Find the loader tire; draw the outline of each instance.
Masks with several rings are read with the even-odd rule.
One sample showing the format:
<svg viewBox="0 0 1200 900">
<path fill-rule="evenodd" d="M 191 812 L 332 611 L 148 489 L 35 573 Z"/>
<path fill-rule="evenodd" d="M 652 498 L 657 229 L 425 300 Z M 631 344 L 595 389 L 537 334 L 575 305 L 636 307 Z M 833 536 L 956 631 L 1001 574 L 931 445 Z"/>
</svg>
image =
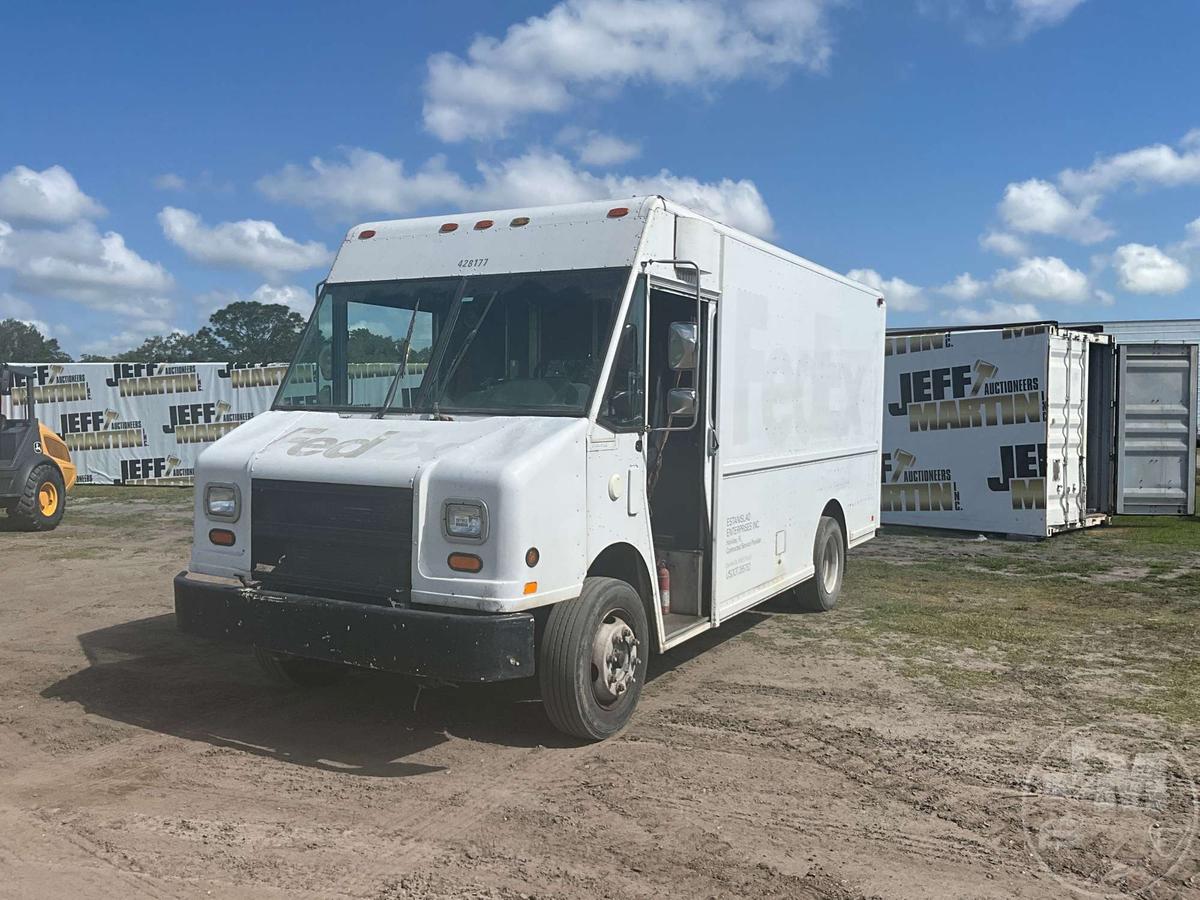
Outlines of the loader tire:
<svg viewBox="0 0 1200 900">
<path fill-rule="evenodd" d="M 837 604 L 842 586 L 845 568 L 845 545 L 840 527 L 836 519 L 828 516 L 821 516 L 814 542 L 813 559 L 815 572 L 813 577 L 799 586 L 796 592 L 800 607 L 807 611 L 820 612 L 832 610 Z"/>
<path fill-rule="evenodd" d="M 645 681 L 650 641 L 645 607 L 639 593 L 625 581 L 607 577 L 586 578 L 580 597 L 557 604 L 551 609 L 538 651 L 538 672 L 544 708 L 552 724 L 562 732 L 590 741 L 600 741 L 617 733 L 630 721 Z"/>
<path fill-rule="evenodd" d="M 41 463 L 32 469 L 19 499 L 8 507 L 8 515 L 20 530 L 36 532 L 50 531 L 57 527 L 62 519 L 66 506 L 66 491 L 61 471 L 52 463 Z"/>
<path fill-rule="evenodd" d="M 347 667 L 339 664 L 276 653 L 254 646 L 254 655 L 261 668 L 275 683 L 286 686 L 312 688 L 329 686 L 343 679 L 347 673 Z"/>
</svg>

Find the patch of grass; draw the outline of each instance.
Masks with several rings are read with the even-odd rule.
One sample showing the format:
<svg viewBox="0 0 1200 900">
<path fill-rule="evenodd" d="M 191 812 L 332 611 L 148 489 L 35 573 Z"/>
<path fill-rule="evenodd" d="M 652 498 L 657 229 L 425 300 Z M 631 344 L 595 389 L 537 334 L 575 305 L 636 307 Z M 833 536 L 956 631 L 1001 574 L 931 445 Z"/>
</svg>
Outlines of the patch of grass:
<svg viewBox="0 0 1200 900">
<path fill-rule="evenodd" d="M 118 502 L 137 501 L 144 501 L 173 506 L 192 506 L 195 490 L 191 487 L 124 486 L 118 485 L 77 485 L 71 492 L 70 497 L 77 500 Z"/>
<path fill-rule="evenodd" d="M 1099 530 L 1100 534 L 1111 539 L 1126 542 L 1136 546 L 1147 545 L 1158 545 L 1193 550 L 1200 548 L 1200 517 L 1146 516 L 1119 516 L 1114 518 L 1112 525 Z"/>
<path fill-rule="evenodd" d="M 850 562 L 842 627 L 824 632 L 824 639 L 840 643 L 847 653 L 885 657 L 906 677 L 937 683 L 939 701 L 951 703 L 955 692 L 969 696 L 1005 680 L 1019 681 L 1033 701 L 1051 706 L 1144 713 L 1177 723 L 1200 724 L 1200 653 L 1191 649 L 1200 645 L 1200 568 L 1169 579 L 1161 576 L 1188 568 L 1178 548 L 1200 549 L 1200 526 L 1189 520 L 1137 519 L 1103 536 L 1085 533 L 1003 547 L 921 541 L 902 567 L 888 559 L 885 545 L 877 558 L 866 552 Z M 1109 574 L 1119 569 L 1150 573 L 1094 582 L 1086 577 L 1092 573 Z"/>
</svg>

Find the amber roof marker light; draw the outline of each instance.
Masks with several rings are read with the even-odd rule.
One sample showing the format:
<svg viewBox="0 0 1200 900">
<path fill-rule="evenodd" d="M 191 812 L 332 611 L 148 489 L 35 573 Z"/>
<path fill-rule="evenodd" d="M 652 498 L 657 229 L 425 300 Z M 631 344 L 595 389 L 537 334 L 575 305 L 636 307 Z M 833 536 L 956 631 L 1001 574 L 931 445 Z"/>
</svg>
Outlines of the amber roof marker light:
<svg viewBox="0 0 1200 900">
<path fill-rule="evenodd" d="M 529 224 L 530 218 L 526 216 L 514 217 L 510 222 L 510 227 L 521 227 Z"/>
<path fill-rule="evenodd" d="M 621 218 L 629 214 L 629 208 L 625 207 L 616 207 L 609 210 L 606 217 L 611 219 L 615 218 Z"/>
<path fill-rule="evenodd" d="M 358 238 L 360 240 L 364 240 L 372 238 L 376 235 L 376 231 L 372 229 L 366 229 L 359 233 Z"/>
<path fill-rule="evenodd" d="M 489 219 L 484 219 L 475 223 L 474 230 L 484 230 L 489 229 L 494 226 L 494 221 Z"/>
<path fill-rule="evenodd" d="M 454 232 L 459 228 L 458 223 L 452 222 L 448 222 L 441 225 L 438 232 L 444 234 Z"/>
</svg>

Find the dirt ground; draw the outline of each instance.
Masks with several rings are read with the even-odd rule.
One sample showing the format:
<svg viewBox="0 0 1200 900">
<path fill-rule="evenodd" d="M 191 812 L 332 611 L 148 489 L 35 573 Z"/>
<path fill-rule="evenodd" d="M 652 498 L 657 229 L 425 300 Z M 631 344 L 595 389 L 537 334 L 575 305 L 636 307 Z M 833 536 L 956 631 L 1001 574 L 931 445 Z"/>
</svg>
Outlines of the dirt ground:
<svg viewBox="0 0 1200 900">
<path fill-rule="evenodd" d="M 657 661 L 631 728 L 609 743 L 579 746 L 552 731 L 536 702 L 518 702 L 508 688 L 423 690 L 392 676 L 359 672 L 339 686 L 307 692 L 272 687 L 247 653 L 183 636 L 174 629 L 170 581 L 189 556 L 190 497 L 186 491 L 83 490 L 59 530 L 46 536 L 0 532 L 0 897 L 625 898 L 675 897 L 954 898 L 1101 896 L 1200 897 L 1199 841 L 1186 844 L 1199 808 L 1189 786 L 1200 767 L 1200 522 L 1134 520 L 1037 544 L 889 534 L 852 553 L 842 605 L 830 614 L 801 616 L 784 597 Z M 1030 769 L 1063 773 L 1062 737 L 1083 733 L 1100 748 L 1153 747 L 1150 784 L 1139 803 L 1074 802 L 1072 840 L 1048 840 L 1058 798 Z"/>
</svg>

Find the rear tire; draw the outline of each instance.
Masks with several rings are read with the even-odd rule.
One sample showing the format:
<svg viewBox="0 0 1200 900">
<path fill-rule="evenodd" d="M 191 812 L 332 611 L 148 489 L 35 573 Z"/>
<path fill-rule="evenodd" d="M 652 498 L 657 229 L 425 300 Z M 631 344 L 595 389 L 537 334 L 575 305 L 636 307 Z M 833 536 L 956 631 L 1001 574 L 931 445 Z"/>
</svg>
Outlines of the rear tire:
<svg viewBox="0 0 1200 900">
<path fill-rule="evenodd" d="M 295 686 L 308 688 L 323 687 L 336 683 L 345 677 L 347 667 L 339 664 L 276 653 L 256 646 L 254 650 L 255 658 L 264 672 L 275 682 L 287 686 Z"/>
<path fill-rule="evenodd" d="M 813 560 L 815 571 L 814 576 L 796 589 L 800 607 L 808 611 L 820 612 L 832 610 L 837 604 L 842 586 L 845 567 L 845 545 L 841 529 L 836 519 L 828 516 L 821 516 L 814 541 Z"/>
<path fill-rule="evenodd" d="M 8 514 L 20 530 L 39 532 L 50 531 L 57 527 L 63 516 L 66 506 L 66 492 L 62 472 L 52 463 L 42 463 L 35 466 L 30 472 L 20 498 L 8 508 Z"/>
<path fill-rule="evenodd" d="M 646 613 L 640 594 L 626 582 L 607 577 L 586 578 L 580 598 L 559 603 L 551 609 L 538 651 L 538 672 L 543 702 L 548 718 L 558 730 L 585 740 L 600 741 L 617 733 L 628 723 L 637 704 L 646 675 L 650 642 Z"/>
</svg>

